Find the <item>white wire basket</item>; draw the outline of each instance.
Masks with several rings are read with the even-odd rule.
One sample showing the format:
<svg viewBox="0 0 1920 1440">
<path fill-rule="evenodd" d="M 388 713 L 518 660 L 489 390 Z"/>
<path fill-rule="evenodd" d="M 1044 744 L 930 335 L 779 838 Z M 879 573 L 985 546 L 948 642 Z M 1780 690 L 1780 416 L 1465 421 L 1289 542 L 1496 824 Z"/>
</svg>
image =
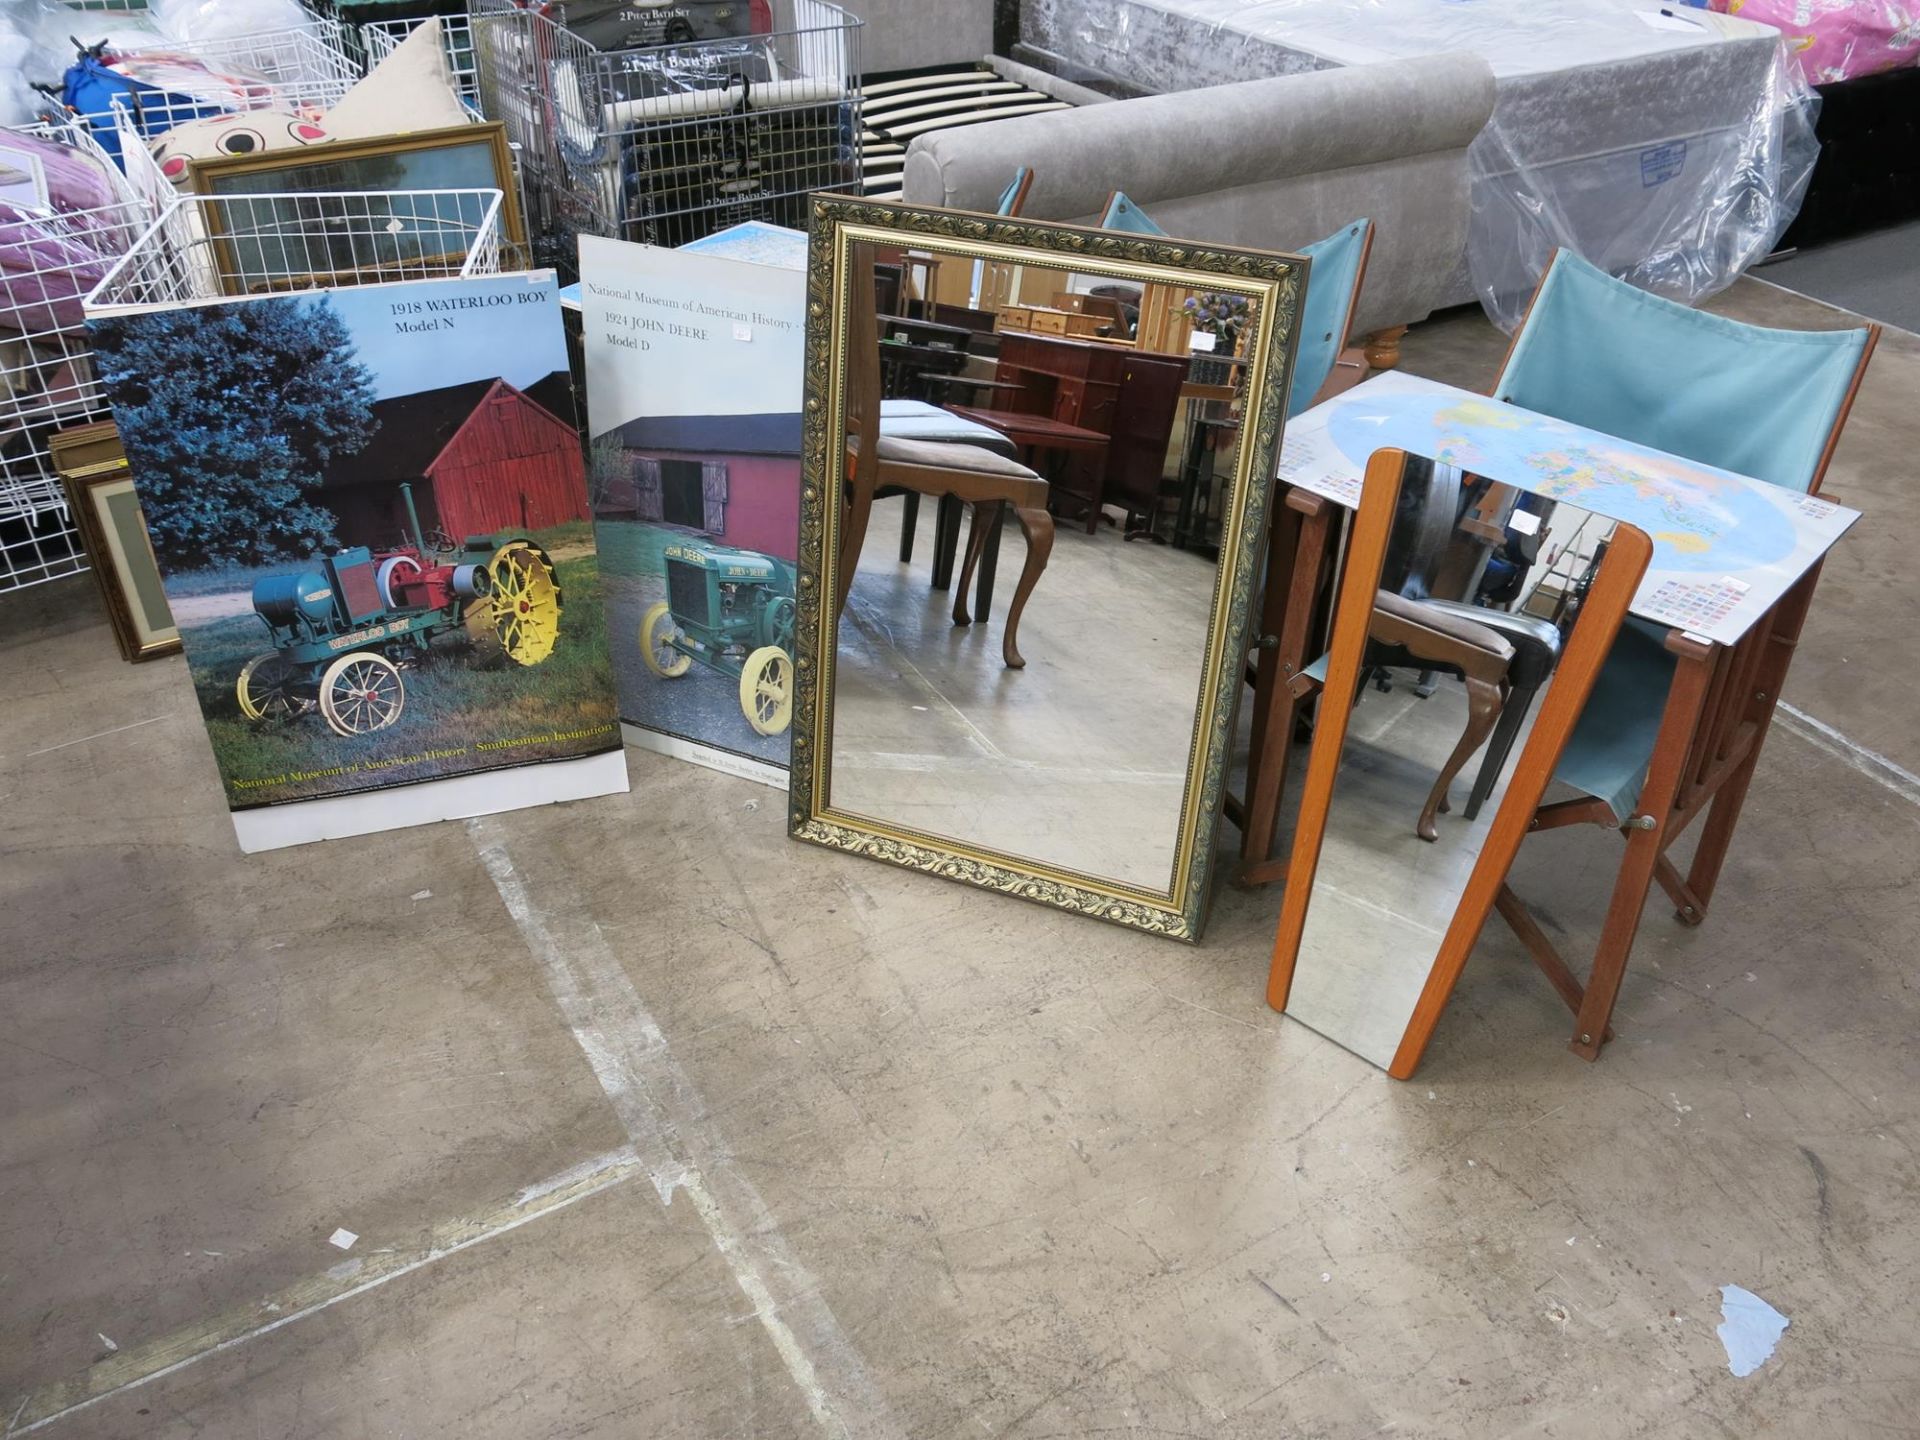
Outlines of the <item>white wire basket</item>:
<svg viewBox="0 0 1920 1440">
<path fill-rule="evenodd" d="M 471 20 L 465 15 L 439 16 L 443 43 L 459 98 L 476 113 L 482 113 L 478 76 L 475 61 Z M 369 71 L 394 51 L 422 21 L 415 19 L 368 21 L 360 26 L 361 41 Z"/>
<path fill-rule="evenodd" d="M 495 188 L 180 197 L 136 239 L 125 256 L 102 277 L 85 301 L 89 315 L 126 308 L 168 306 L 260 294 L 409 280 L 474 277 L 500 271 L 502 192 Z"/>
<path fill-rule="evenodd" d="M 283 111 L 311 120 L 333 107 L 362 75 L 351 53 L 348 28 L 332 17 L 315 16 L 298 28 L 224 39 L 177 43 L 160 39 L 123 49 L 122 53 L 148 58 L 176 57 L 205 66 L 207 73 L 189 83 L 137 97 L 132 107 L 134 128 L 150 138 L 194 119 L 216 114 L 264 110 Z M 77 118 L 99 131 L 117 128 L 115 115 L 102 111 L 78 113 Z M 84 21 L 78 21 L 80 39 L 85 41 Z"/>
<path fill-rule="evenodd" d="M 84 299 L 152 226 L 160 207 L 126 179 L 83 126 L 71 123 L 32 127 L 28 132 L 75 147 L 100 163 L 117 198 L 89 211 L 28 216 L 0 222 L 0 593 L 86 570 L 88 562 L 47 445 L 55 431 L 105 418 L 109 405 L 94 373 L 83 309 Z"/>
</svg>

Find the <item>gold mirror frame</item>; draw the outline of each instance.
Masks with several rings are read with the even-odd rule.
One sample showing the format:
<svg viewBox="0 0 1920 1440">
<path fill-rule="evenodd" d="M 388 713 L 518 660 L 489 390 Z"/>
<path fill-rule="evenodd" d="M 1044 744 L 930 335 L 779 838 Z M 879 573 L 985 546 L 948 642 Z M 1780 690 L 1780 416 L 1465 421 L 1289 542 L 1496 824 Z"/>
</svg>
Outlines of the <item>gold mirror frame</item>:
<svg viewBox="0 0 1920 1440">
<path fill-rule="evenodd" d="M 1198 940 L 1206 917 L 1213 849 L 1245 660 L 1253 587 L 1267 539 L 1268 519 L 1309 261 L 1304 257 L 971 213 L 817 195 L 811 203 L 794 719 L 790 780 L 789 835 L 802 840 L 1184 941 Z M 1202 290 L 1231 289 L 1258 303 L 1260 318 L 1240 383 L 1244 423 L 1222 530 L 1206 656 L 1202 669 L 1171 883 L 1163 894 L 832 809 L 830 801 L 831 720 L 837 638 L 836 561 L 845 457 L 844 387 L 848 312 L 845 289 L 853 244 L 863 242 L 986 262 L 1047 264 L 1081 273 Z"/>
</svg>

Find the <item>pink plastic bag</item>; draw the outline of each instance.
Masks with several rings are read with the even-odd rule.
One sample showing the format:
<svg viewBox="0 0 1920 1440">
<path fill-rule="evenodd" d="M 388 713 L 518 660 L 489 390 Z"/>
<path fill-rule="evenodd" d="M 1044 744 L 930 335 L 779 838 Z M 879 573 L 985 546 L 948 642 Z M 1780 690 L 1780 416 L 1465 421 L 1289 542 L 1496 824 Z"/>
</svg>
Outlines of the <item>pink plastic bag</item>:
<svg viewBox="0 0 1920 1440">
<path fill-rule="evenodd" d="M 1798 57 L 1808 81 L 1820 85 L 1915 64 L 1920 58 L 1920 8 L 1904 0 L 1712 0 L 1712 9 L 1769 25 L 1781 31 Z"/>
</svg>

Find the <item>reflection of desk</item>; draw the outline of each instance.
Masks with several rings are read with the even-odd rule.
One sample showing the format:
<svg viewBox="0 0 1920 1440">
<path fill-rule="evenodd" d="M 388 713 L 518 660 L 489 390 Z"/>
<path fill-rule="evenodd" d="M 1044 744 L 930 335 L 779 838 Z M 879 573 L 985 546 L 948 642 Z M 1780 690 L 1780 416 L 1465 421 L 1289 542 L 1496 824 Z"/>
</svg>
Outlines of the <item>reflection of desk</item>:
<svg viewBox="0 0 1920 1440">
<path fill-rule="evenodd" d="M 979 424 L 985 425 L 1005 435 L 1014 445 L 1026 449 L 1050 449 L 1063 451 L 1096 453 L 1105 451 L 1110 441 L 1107 434 L 1040 415 L 1016 411 L 957 405 L 945 407 L 952 413 Z"/>
<path fill-rule="evenodd" d="M 1187 358 L 1139 351 L 1100 342 L 1077 341 L 1011 331 L 1002 333 L 997 377 L 1022 385 L 1023 394 L 1005 409 L 1045 415 L 1063 423 L 1101 433 L 1112 440 L 1103 458 L 1088 451 L 1070 460 L 1056 480 L 1059 489 L 1086 501 L 1096 521 L 1102 504 L 1118 505 L 1135 515 L 1150 515 L 1156 506 L 1179 393 L 1188 371 Z"/>
<path fill-rule="evenodd" d="M 903 340 L 911 344 L 946 347 L 958 351 L 966 350 L 975 333 L 966 328 L 933 321 L 886 314 L 877 315 L 880 339 L 884 341 Z"/>
<path fill-rule="evenodd" d="M 1663 642 L 1623 627 L 1614 654 L 1647 656 L 1645 694 L 1633 692 L 1653 739 L 1649 768 L 1634 797 L 1580 798 L 1537 805 L 1528 822 L 1530 832 L 1590 822 L 1625 832 L 1626 848 L 1589 977 L 1584 987 L 1504 880 L 1495 905 L 1576 1016 L 1572 1048 L 1588 1060 L 1598 1055 L 1649 888 L 1657 880 L 1688 924 L 1700 923 L 1715 888 L 1826 552 L 1857 516 L 1829 502 L 1705 466 L 1445 386 L 1396 375 L 1372 382 L 1308 412 L 1290 425 L 1279 471 L 1295 487 L 1286 505 L 1307 517 L 1274 556 L 1286 568 L 1270 572 L 1264 631 L 1279 642 L 1261 654 L 1242 857 L 1270 835 L 1298 700 L 1310 687 L 1299 671 L 1326 561 L 1331 507 L 1356 504 L 1365 457 L 1384 448 L 1438 456 L 1492 480 L 1639 527 L 1654 539 L 1654 554 L 1630 608 L 1665 629 Z M 1708 817 L 1688 875 L 1682 876 L 1665 852 L 1703 813 Z M 1570 778 L 1579 762 L 1584 720 L 1555 767 Z M 1454 978 L 1437 973 L 1428 983 L 1434 1016 Z M 1275 879 L 1268 864 L 1242 865 L 1245 880 Z M 1608 719 L 1594 706 L 1614 671 L 1610 658 L 1587 712 Z M 1283 685 L 1294 701 L 1260 700 Z"/>
<path fill-rule="evenodd" d="M 937 375 L 930 374 L 923 377 L 923 384 L 938 391 L 942 398 L 955 388 L 969 392 L 965 403 L 977 403 L 981 391 L 1001 397 L 1021 393 L 1024 387 L 1017 383 L 961 374 Z"/>
<path fill-rule="evenodd" d="M 1097 455 L 1106 452 L 1110 437 L 1100 432 L 1036 414 L 968 406 L 948 406 L 951 413 L 996 430 L 1021 449 L 1028 464 L 1036 469 L 1034 451 L 1046 450 L 1065 457 L 1081 454 Z M 1097 497 L 1089 497 L 1066 489 L 1067 494 L 1088 502 L 1087 531 L 1091 534 L 1097 529 L 1100 513 Z M 1050 485 L 1057 485 L 1062 466 L 1055 464 L 1048 469 Z"/>
</svg>

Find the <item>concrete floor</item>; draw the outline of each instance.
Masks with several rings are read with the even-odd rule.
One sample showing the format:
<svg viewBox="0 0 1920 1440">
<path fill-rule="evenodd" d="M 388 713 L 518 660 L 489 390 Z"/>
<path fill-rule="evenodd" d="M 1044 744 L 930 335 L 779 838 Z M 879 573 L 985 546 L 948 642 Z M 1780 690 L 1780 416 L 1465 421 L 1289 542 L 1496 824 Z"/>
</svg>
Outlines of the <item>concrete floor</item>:
<svg viewBox="0 0 1920 1440">
<path fill-rule="evenodd" d="M 1768 282 L 1852 310 L 1863 312 L 1910 330 L 1920 329 L 1920 222 L 1909 222 L 1794 252 L 1783 259 L 1768 263 L 1757 272 Z"/>
<path fill-rule="evenodd" d="M 1786 698 L 1797 708 L 1769 743 L 1713 917 L 1688 931 L 1651 905 L 1608 1053 L 1592 1067 L 1566 1053 L 1567 1015 L 1506 935 L 1490 929 L 1414 1083 L 1399 1084 L 1261 1002 L 1278 894 L 1223 891 L 1205 945 L 1193 950 L 786 841 L 781 804 L 764 788 L 635 751 L 631 796 L 244 859 L 237 855 L 179 661 L 123 666 L 83 579 L 0 601 L 0 785 L 10 822 L 0 845 L 0 1432 L 77 1436 L 1710 1436 L 1912 1435 L 1920 1405 L 1916 935 L 1920 933 L 1915 491 L 1920 339 L 1888 337 L 1836 461 L 1832 490 L 1870 514 L 1833 560 Z M 1593 933 L 1617 840 L 1564 831 L 1529 844 L 1515 881 L 1565 933 Z M 1747 1286 L 1792 1318 L 1773 1359 L 1747 1379 L 1731 1376 L 1714 1329 L 1723 1283 Z M 1424 326 L 1408 344 L 1409 367 L 1475 385 L 1498 363 L 1500 340 L 1471 315 Z M 1721 307 L 1780 322 L 1834 323 L 1830 313 L 1746 282 Z"/>
</svg>

